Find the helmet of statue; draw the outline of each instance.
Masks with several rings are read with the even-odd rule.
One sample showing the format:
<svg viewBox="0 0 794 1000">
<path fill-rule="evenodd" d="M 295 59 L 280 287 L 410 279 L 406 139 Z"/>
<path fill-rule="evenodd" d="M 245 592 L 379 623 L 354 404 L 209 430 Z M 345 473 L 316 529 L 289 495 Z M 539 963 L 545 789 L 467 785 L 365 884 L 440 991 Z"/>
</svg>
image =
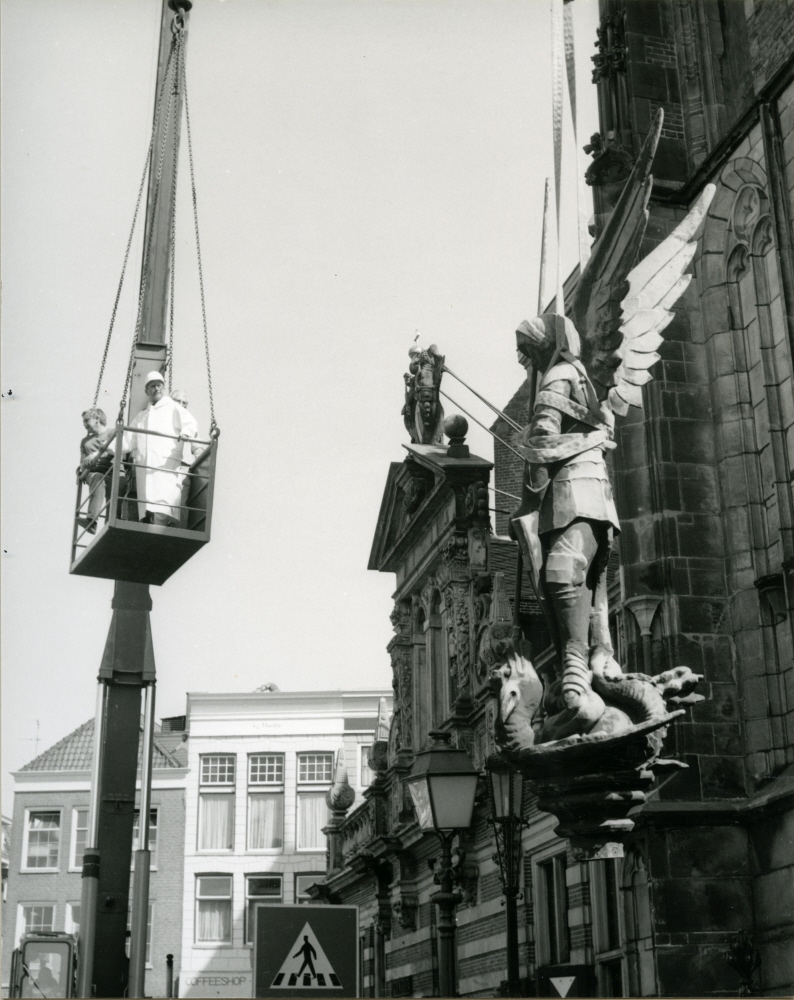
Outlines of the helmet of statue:
<svg viewBox="0 0 794 1000">
<path fill-rule="evenodd" d="M 555 355 L 565 352 L 575 358 L 580 357 L 580 342 L 578 333 L 572 321 L 567 317 L 552 313 L 546 313 L 531 320 L 522 322 L 516 331 L 517 347 L 518 352 L 530 361 L 539 370 L 545 370 Z"/>
</svg>

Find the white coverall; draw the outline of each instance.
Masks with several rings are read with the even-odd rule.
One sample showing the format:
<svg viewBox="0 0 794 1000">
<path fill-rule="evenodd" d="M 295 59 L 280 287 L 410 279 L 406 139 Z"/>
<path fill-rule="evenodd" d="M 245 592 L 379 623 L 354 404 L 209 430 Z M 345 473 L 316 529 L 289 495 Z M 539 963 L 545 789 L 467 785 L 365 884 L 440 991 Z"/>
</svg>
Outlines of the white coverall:
<svg viewBox="0 0 794 1000">
<path fill-rule="evenodd" d="M 198 435 L 197 421 L 186 409 L 166 395 L 156 403 L 151 403 L 136 415 L 131 424 L 131 428 L 160 432 L 174 437 L 162 437 L 152 434 L 137 434 L 133 431 L 124 433 L 123 452 L 131 454 L 136 467 L 136 478 L 139 518 L 143 518 L 148 511 L 169 516 L 178 522 L 182 519 L 180 508 L 184 475 L 183 462 L 184 442 L 176 439 L 180 434 L 193 439 Z"/>
</svg>

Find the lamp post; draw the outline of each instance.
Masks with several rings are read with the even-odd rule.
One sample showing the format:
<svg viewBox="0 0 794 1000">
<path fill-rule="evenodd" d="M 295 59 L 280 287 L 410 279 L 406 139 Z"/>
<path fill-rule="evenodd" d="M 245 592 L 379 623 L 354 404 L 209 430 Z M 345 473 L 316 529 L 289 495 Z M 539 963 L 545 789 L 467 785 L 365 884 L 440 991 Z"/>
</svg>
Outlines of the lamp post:
<svg viewBox="0 0 794 1000">
<path fill-rule="evenodd" d="M 465 751 L 451 747 L 451 733 L 435 731 L 429 734 L 432 741 L 430 747 L 418 753 L 406 780 L 408 785 L 421 829 L 435 832 L 441 842 L 441 864 L 436 876 L 440 889 L 432 898 L 439 910 L 438 930 L 439 936 L 439 985 L 441 997 L 453 997 L 457 995 L 455 968 L 455 909 L 460 897 L 454 890 L 451 848 L 452 839 L 457 831 L 468 828 L 471 823 L 479 775 Z"/>
<path fill-rule="evenodd" d="M 506 918 L 507 972 L 508 997 L 521 997 L 519 969 L 517 905 L 520 888 L 521 862 L 522 849 L 521 831 L 525 823 L 522 814 L 523 786 L 523 775 L 500 757 L 492 755 L 486 763 L 492 807 L 492 822 L 494 829 L 497 852 L 495 858 L 498 863 L 505 901 Z"/>
</svg>

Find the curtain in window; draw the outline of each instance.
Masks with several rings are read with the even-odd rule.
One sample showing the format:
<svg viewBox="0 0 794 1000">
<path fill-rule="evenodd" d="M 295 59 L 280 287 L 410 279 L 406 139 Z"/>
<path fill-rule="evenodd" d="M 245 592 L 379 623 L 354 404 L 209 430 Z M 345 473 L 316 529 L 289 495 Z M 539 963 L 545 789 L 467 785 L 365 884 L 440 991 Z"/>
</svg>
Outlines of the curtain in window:
<svg viewBox="0 0 794 1000">
<path fill-rule="evenodd" d="M 304 793 L 298 794 L 298 848 L 324 850 L 326 845 L 322 829 L 328 822 L 328 812 L 325 800 L 325 792 Z"/>
<path fill-rule="evenodd" d="M 283 794 L 251 794 L 249 798 L 249 839 L 248 848 L 252 850 L 263 849 L 274 849 L 283 847 Z"/>
<path fill-rule="evenodd" d="M 60 829 L 60 812 L 55 812 L 30 813 L 28 824 L 28 844 L 26 866 L 33 868 L 37 867 L 41 868 L 48 867 L 57 868 L 58 864 Z"/>
<path fill-rule="evenodd" d="M 204 899 L 198 901 L 198 917 L 197 940 L 201 942 L 227 942 L 231 940 L 231 905 L 230 900 L 210 900 Z"/>
<path fill-rule="evenodd" d="M 232 850 L 233 844 L 234 796 L 225 794 L 206 794 L 201 797 L 199 849 L 206 850 Z"/>
</svg>

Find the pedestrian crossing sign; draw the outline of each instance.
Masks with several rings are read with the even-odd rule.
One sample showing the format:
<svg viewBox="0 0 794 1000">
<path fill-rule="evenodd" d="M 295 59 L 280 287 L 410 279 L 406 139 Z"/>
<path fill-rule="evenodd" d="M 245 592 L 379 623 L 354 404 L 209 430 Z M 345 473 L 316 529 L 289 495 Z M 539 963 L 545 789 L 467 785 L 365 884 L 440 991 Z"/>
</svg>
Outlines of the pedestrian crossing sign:
<svg viewBox="0 0 794 1000">
<path fill-rule="evenodd" d="M 263 905 L 256 908 L 254 968 L 255 997 L 301 997 L 305 1000 L 326 996 L 340 998 L 359 996 L 358 967 L 358 908 L 352 906 L 299 905 Z"/>
<path fill-rule="evenodd" d="M 341 983 L 334 971 L 308 921 L 306 921 L 293 946 L 297 949 L 292 956 L 288 955 L 272 983 L 272 988 L 284 986 L 302 990 L 315 990 L 329 985 L 336 989 L 341 989 Z"/>
</svg>

